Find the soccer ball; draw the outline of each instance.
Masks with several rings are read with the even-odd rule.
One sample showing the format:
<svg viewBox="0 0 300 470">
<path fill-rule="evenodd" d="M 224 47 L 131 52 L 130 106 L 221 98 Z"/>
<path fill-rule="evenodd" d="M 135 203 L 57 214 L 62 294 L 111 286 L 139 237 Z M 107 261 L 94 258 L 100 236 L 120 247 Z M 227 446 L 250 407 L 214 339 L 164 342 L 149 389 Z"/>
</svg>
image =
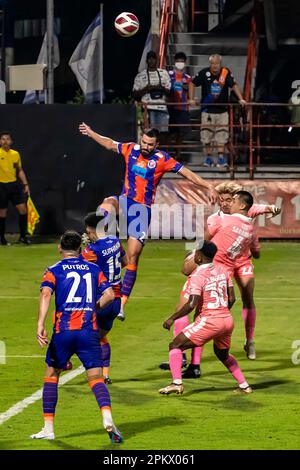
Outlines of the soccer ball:
<svg viewBox="0 0 300 470">
<path fill-rule="evenodd" d="M 132 36 L 138 32 L 139 28 L 139 21 L 137 17 L 132 13 L 128 12 L 123 12 L 116 17 L 114 25 L 117 32 L 117 33 L 123 37 L 128 37 Z"/>
</svg>

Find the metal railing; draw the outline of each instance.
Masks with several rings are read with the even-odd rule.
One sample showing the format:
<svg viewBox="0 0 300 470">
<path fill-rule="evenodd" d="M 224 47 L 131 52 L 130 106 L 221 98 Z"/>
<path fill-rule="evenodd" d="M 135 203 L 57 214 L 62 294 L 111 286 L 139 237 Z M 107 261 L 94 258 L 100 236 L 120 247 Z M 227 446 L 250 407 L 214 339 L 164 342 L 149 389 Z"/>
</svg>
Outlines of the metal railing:
<svg viewBox="0 0 300 470">
<path fill-rule="evenodd" d="M 288 115 L 286 112 L 286 118 L 282 119 L 285 122 L 280 122 L 282 111 L 290 110 L 295 106 L 300 106 L 300 104 L 280 103 L 249 103 L 243 108 L 237 103 L 230 103 L 226 104 L 219 104 L 228 112 L 229 118 L 229 122 L 228 126 L 222 125 L 221 128 L 227 128 L 229 137 L 226 146 L 229 158 L 228 165 L 228 170 L 232 179 L 238 167 L 238 171 L 248 173 L 250 178 L 253 179 L 255 170 L 258 170 L 264 156 L 271 157 L 276 165 L 276 156 L 274 152 L 279 150 L 283 153 L 287 151 L 298 151 L 300 155 L 300 123 L 291 123 L 288 119 Z M 200 113 L 200 108 L 203 104 L 196 106 L 191 106 L 187 103 L 182 104 L 189 106 L 190 111 L 195 111 L 199 110 L 199 116 L 198 120 L 185 124 L 169 124 L 169 132 L 179 127 L 195 130 L 199 130 L 199 135 L 198 140 L 189 141 L 185 138 L 180 146 L 169 142 L 163 144 L 163 148 L 172 154 L 179 148 L 182 151 L 199 151 L 199 156 L 201 152 L 200 132 L 201 130 Z M 143 128 L 149 127 L 148 112 L 148 106 L 156 104 L 159 102 L 151 103 L 150 102 L 144 103 L 142 102 L 137 105 L 142 106 L 144 119 L 140 125 Z M 291 134 L 299 128 L 299 137 L 295 145 L 291 144 Z M 205 124 L 205 128 L 211 128 L 215 131 L 216 125 L 210 124 Z M 167 103 L 168 108 L 178 106 L 178 103 Z M 205 104 L 205 108 L 211 106 L 216 106 L 215 102 L 210 104 Z M 273 143 L 278 139 L 283 141 L 279 143 Z M 212 147 L 217 148 L 217 144 L 213 142 Z M 245 163 L 239 164 L 240 159 L 243 159 Z"/>
<path fill-rule="evenodd" d="M 160 67 L 163 68 L 165 64 L 166 52 L 167 47 L 168 43 L 169 33 L 177 31 L 178 12 L 178 8 L 179 0 L 164 0 L 161 16 L 160 29 L 160 38 L 159 55 Z"/>
</svg>

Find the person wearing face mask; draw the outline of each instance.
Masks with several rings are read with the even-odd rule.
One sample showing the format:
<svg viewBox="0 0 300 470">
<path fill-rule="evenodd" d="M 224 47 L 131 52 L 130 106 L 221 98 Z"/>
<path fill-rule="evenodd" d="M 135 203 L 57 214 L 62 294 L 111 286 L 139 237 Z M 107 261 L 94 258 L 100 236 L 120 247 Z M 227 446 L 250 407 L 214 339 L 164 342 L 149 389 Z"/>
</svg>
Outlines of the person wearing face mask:
<svg viewBox="0 0 300 470">
<path fill-rule="evenodd" d="M 200 70 L 193 80 L 194 87 L 202 86 L 201 113 L 201 129 L 200 133 L 201 141 L 204 144 L 206 152 L 206 159 L 203 166 L 214 166 L 213 153 L 213 141 L 216 145 L 218 150 L 218 160 L 215 166 L 222 167 L 226 166 L 226 162 L 224 156 L 225 145 L 227 144 L 229 136 L 228 128 L 229 124 L 229 118 L 226 106 L 221 103 L 228 103 L 229 99 L 229 89 L 231 88 L 237 97 L 240 105 L 244 106 L 247 104 L 243 97 L 239 88 L 231 72 L 228 68 L 222 66 L 222 57 L 218 54 L 214 54 L 209 57 L 209 67 Z"/>
<path fill-rule="evenodd" d="M 171 87 L 171 82 L 167 70 L 156 67 L 158 63 L 158 58 L 155 51 L 149 51 L 146 57 L 147 68 L 136 75 L 133 87 L 133 95 L 136 100 L 147 104 L 149 127 L 156 128 L 160 131 L 161 139 L 164 140 L 164 134 L 168 132 L 169 119 L 169 115 L 166 103 L 166 98 L 170 91 Z"/>
<path fill-rule="evenodd" d="M 192 79 L 185 71 L 187 58 L 184 52 L 177 52 L 175 55 L 175 65 L 173 69 L 169 71 L 169 74 L 171 82 L 171 92 L 169 98 L 169 102 L 173 104 L 169 105 L 170 123 L 175 126 L 171 128 L 171 132 L 175 137 L 177 152 L 176 158 L 180 161 L 180 153 L 182 141 L 184 136 L 189 131 L 189 114 L 188 107 L 193 95 L 193 90 Z"/>
</svg>

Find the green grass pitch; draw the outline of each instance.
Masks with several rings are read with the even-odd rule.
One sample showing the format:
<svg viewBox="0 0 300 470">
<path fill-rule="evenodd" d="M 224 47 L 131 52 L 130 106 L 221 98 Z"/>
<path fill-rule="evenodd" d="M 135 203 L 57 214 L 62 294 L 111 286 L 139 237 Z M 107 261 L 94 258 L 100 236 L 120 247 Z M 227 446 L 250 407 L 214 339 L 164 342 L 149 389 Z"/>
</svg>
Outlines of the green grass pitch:
<svg viewBox="0 0 300 470">
<path fill-rule="evenodd" d="M 179 271 L 185 251 L 183 242 L 148 242 L 142 256 L 135 290 L 127 309 L 126 322 L 116 321 L 110 336 L 112 351 L 111 377 L 114 383 L 108 387 L 111 395 L 114 420 L 124 435 L 126 441 L 119 448 L 124 450 L 197 449 L 300 449 L 299 423 L 300 365 L 292 363 L 292 353 L 300 360 L 300 355 L 292 347 L 293 342 L 300 339 L 300 243 L 262 243 L 262 258 L 256 262 L 256 290 L 257 320 L 256 335 L 257 361 L 248 361 L 243 350 L 244 333 L 239 296 L 233 310 L 235 321 L 232 350 L 255 393 L 248 396 L 234 396 L 235 381 L 213 354 L 211 343 L 206 345 L 202 360 L 202 378 L 185 382 L 185 393 L 181 396 L 160 396 L 157 389 L 170 383 L 169 372 L 158 369 L 159 362 L 167 359 L 168 343 L 173 335 L 162 328 L 162 321 L 174 310 L 184 278 Z M 0 414 L 41 388 L 44 369 L 44 357 L 25 357 L 45 354 L 38 346 L 35 338 L 39 284 L 44 268 L 59 259 L 55 243 L 29 246 L 0 247 L 0 340 L 6 344 L 7 364 L 0 364 Z M 82 374 L 60 388 L 56 417 L 56 441 L 30 441 L 29 435 L 42 429 L 41 400 L 29 406 L 22 412 L 0 425 L 0 449 L 112 449 L 102 425 L 96 402 Z M 73 362 L 76 368 L 79 364 L 77 357 Z M 52 331 L 49 317 L 48 332 Z"/>
</svg>

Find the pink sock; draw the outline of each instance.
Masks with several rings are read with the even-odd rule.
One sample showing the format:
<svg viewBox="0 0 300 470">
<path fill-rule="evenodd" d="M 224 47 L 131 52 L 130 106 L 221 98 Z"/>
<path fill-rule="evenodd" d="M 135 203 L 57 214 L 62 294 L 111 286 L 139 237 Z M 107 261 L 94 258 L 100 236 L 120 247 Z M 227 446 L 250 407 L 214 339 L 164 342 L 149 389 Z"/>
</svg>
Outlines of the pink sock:
<svg viewBox="0 0 300 470">
<path fill-rule="evenodd" d="M 182 351 L 179 349 L 171 349 L 169 352 L 169 362 L 173 380 L 181 380 L 182 378 L 181 370 L 182 366 Z"/>
<path fill-rule="evenodd" d="M 246 382 L 245 378 L 234 356 L 230 355 L 229 356 L 223 363 L 227 368 L 238 383 L 238 384 L 242 384 Z"/>
<path fill-rule="evenodd" d="M 203 349 L 202 347 L 196 347 L 192 349 L 191 362 L 191 364 L 196 365 L 200 365 L 201 357 Z"/>
<path fill-rule="evenodd" d="M 174 335 L 175 338 L 179 333 L 181 333 L 184 328 L 189 324 L 189 319 L 188 315 L 185 316 L 180 318 L 174 321 L 174 329 L 173 331 Z"/>
<path fill-rule="evenodd" d="M 247 308 L 243 308 L 242 315 L 244 320 L 246 336 L 247 341 L 253 340 L 254 338 L 254 334 L 256 319 L 256 307 L 248 309 Z"/>
</svg>

